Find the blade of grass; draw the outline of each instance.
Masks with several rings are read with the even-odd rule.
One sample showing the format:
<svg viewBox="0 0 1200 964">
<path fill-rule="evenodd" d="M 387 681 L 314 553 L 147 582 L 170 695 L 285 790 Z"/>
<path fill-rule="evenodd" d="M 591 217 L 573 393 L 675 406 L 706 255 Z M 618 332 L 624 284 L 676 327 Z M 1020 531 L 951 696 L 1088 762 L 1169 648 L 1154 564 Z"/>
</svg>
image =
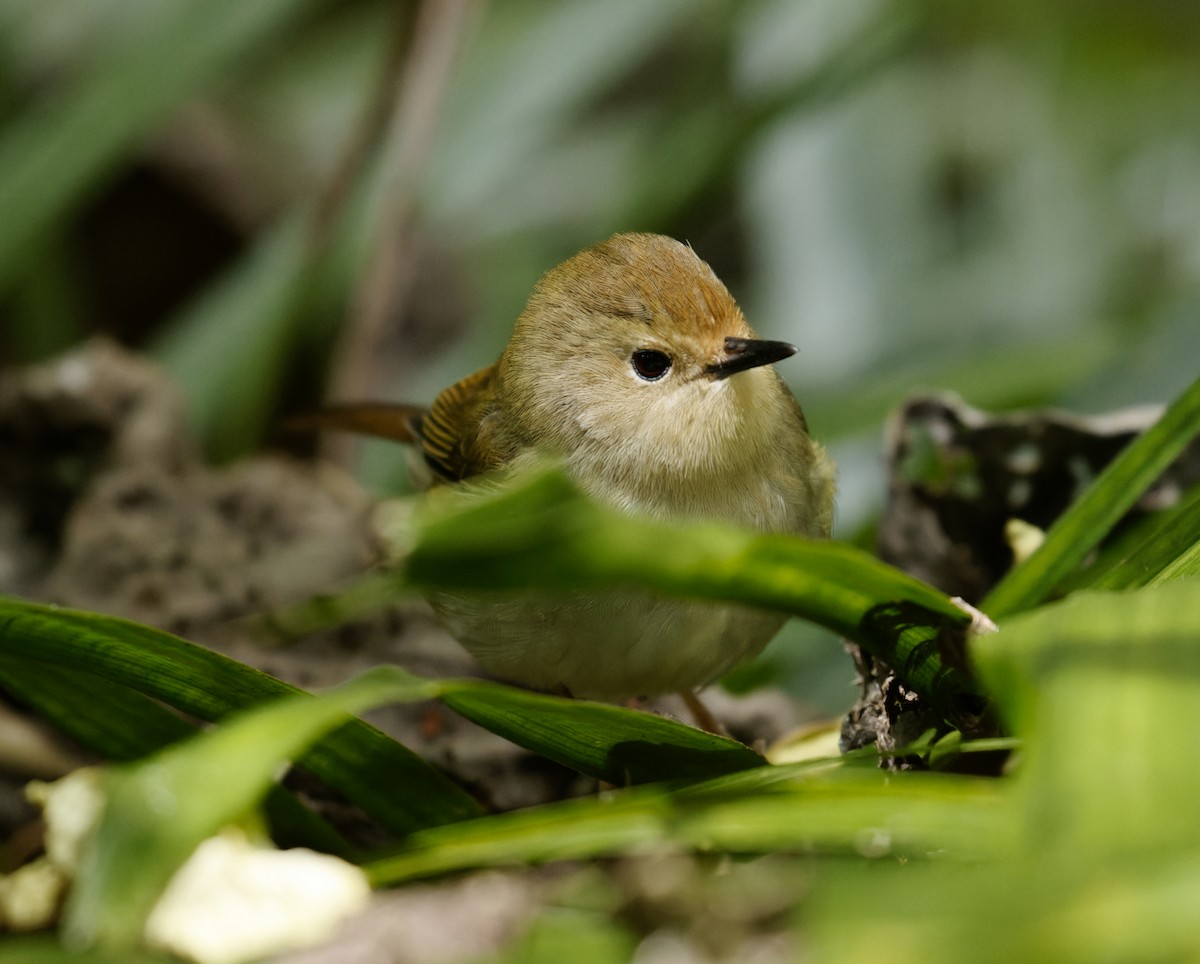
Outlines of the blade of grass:
<svg viewBox="0 0 1200 964">
<path fill-rule="evenodd" d="M 480 680 L 431 680 L 429 690 L 458 713 L 524 747 L 577 770 L 616 785 L 622 785 L 669 780 L 690 781 L 767 765 L 762 756 L 735 740 L 722 737 L 651 714 L 593 702 L 580 701 L 534 693 Z"/>
<path fill-rule="evenodd" d="M 386 669 L 372 671 L 318 697 L 297 693 L 255 709 L 136 764 L 113 768 L 102 783 L 106 801 L 98 825 L 83 853 L 64 916 L 66 938 L 82 947 L 132 948 L 139 943 L 146 920 L 169 879 L 200 842 L 251 810 L 269 791 L 281 767 L 354 714 L 406 694 L 412 688 L 409 679 Z"/>
<path fill-rule="evenodd" d="M 392 667 L 395 678 L 405 678 L 408 690 L 396 700 L 411 701 L 439 698 L 465 716 L 521 745 L 589 775 L 617 784 L 670 780 L 694 780 L 765 764 L 763 758 L 741 744 L 653 714 L 538 694 L 480 680 L 424 680 Z M 0 601 L 0 650 L 27 655 L 36 637 L 36 659 L 85 671 L 136 688 L 205 719 L 217 720 L 236 708 L 298 691 L 280 682 L 204 649 L 135 623 Z M 306 755 L 302 763 L 373 813 L 382 806 L 374 797 L 389 794 L 388 808 L 404 807 L 417 811 L 407 821 L 448 822 L 474 815 L 475 806 L 465 807 L 461 791 L 441 789 L 445 778 L 396 743 L 388 759 L 370 742 L 364 746 L 375 753 L 348 754 L 360 745 L 351 739 L 360 730 L 391 741 L 362 724 L 352 724 Z M 37 635 L 11 627 L 40 620 Z M 341 754 L 319 766 L 333 747 L 341 747 Z M 393 759 L 403 752 L 408 772 Z M 69 707 L 59 707 L 58 717 L 70 713 Z M 346 772 L 354 764 L 360 772 Z"/>
<path fill-rule="evenodd" d="M 976 700 L 971 682 L 942 656 L 966 631 L 971 618 L 938 590 L 844 543 L 751 532 L 716 525 L 671 523 L 625 515 L 586 499 L 561 471 L 554 469 L 508 480 L 499 486 L 430 495 L 412 528 L 392 535 L 402 559 L 398 577 L 403 585 L 421 588 L 484 590 L 635 585 L 667 594 L 736 602 L 793 613 L 855 640 L 896 667 L 905 681 L 951 717 L 971 710 Z M 410 525 L 407 515 L 398 527 Z"/>
<path fill-rule="evenodd" d="M 1052 526 L 1041 546 L 1026 560 L 1012 569 L 981 603 L 982 610 L 997 619 L 1031 608 L 1049 596 L 1065 576 L 1087 556 L 1152 483 L 1200 432 L 1200 382 L 1199 378 L 1170 405 L 1159 420 L 1121 452 L 1082 495 Z"/>
<path fill-rule="evenodd" d="M 126 761 L 140 758 L 196 733 L 196 728 L 178 715 L 132 689 L 65 666 L 50 667 L 25 660 L 0 657 L 0 684 L 77 742 L 111 760 Z M 350 858 L 352 849 L 332 827 L 279 786 L 271 790 L 266 807 L 273 835 L 282 845 L 305 846 Z"/>
<path fill-rule="evenodd" d="M 1148 532 L 1141 533 L 1141 538 L 1127 555 L 1093 581 L 1089 588 L 1097 590 L 1121 590 L 1159 583 L 1197 572 L 1195 558 L 1200 552 L 1200 486 L 1191 495 L 1177 506 L 1163 511 Z"/>
<path fill-rule="evenodd" d="M 1160 585 L 1175 580 L 1200 575 L 1200 542 L 1197 542 L 1160 571 L 1149 581 L 1148 585 Z"/>
<path fill-rule="evenodd" d="M 701 785 L 674 792 L 658 787 L 620 791 L 601 799 L 574 800 L 424 831 L 410 838 L 401 851 L 365 865 L 374 884 L 384 886 L 468 869 L 596 858 L 604 856 L 698 850 L 708 853 L 765 853 L 782 851 L 858 853 L 876 844 L 882 853 L 919 854 L 946 848 L 963 857 L 1002 852 L 1012 845 L 1005 787 L 995 781 L 921 773 L 886 776 L 875 771 L 852 769 L 811 775 L 765 791 L 761 786 L 739 795 Z"/>
<path fill-rule="evenodd" d="M 402 561 L 404 578 L 420 586 L 464 589 L 573 588 L 588 584 L 638 584 L 672 594 L 722 599 L 789 611 L 852 638 L 859 630 L 863 615 L 881 602 L 906 601 L 952 623 L 965 624 L 969 618 L 941 592 L 845 543 L 757 533 L 719 525 L 667 523 L 618 513 L 586 498 L 559 469 L 549 469 L 494 488 L 435 494 L 422 507 L 414 544 Z"/>
<path fill-rule="evenodd" d="M 1070 859 L 1077 851 L 1108 854 L 1148 847 L 1170 849 L 1200 844 L 1200 835 L 1190 810 L 1179 803 L 1200 796 L 1200 733 L 1193 710 L 1200 699 L 1199 581 L 1183 579 L 1130 592 L 1079 592 L 1062 601 L 1008 619 L 999 634 L 977 640 L 974 658 L 1016 733 L 1027 738 L 1021 766 L 1031 830 L 1043 847 Z"/>
<path fill-rule="evenodd" d="M 81 670 L 138 690 L 205 720 L 215 721 L 236 710 L 267 700 L 300 692 L 293 687 L 221 655 L 148 627 L 114 618 L 53 608 L 11 599 L 0 599 L 0 653 L 37 662 Z M 393 832 L 403 835 L 415 829 L 474 816 L 480 811 L 473 799 L 420 757 L 365 723 L 353 721 L 313 748 L 300 762 L 307 769 L 334 786 Z"/>
<path fill-rule="evenodd" d="M 5 655 L 0 658 L 0 685 L 80 744 L 113 760 L 130 760 L 138 758 L 194 733 L 196 728 L 181 717 L 134 690 L 67 666 L 51 666 Z"/>
<path fill-rule="evenodd" d="M 1090 961 L 1193 960 L 1200 948 L 1193 912 L 1200 894 L 1200 839 L 1191 803 L 1200 795 L 1200 742 L 1194 709 L 1200 700 L 1199 581 L 1180 580 L 1127 592 L 1077 592 L 1066 599 L 1005 620 L 999 633 L 977 640 L 975 660 L 1023 741 L 1010 799 L 1020 825 L 1020 848 L 955 874 L 934 863 L 921 867 L 880 864 L 869 876 L 849 862 L 827 870 L 810 903 L 813 943 L 830 960 L 874 961 L 883 935 L 904 962 L 956 962 L 978 956 L 981 934 L 988 934 L 988 960 Z"/>
</svg>

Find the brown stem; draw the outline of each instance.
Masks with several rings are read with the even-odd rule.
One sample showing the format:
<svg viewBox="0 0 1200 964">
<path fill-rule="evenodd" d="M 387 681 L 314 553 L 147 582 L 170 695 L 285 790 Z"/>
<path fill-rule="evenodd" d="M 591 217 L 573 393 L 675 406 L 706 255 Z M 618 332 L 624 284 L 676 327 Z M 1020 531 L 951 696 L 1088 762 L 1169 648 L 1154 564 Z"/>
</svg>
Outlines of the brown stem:
<svg viewBox="0 0 1200 964">
<path fill-rule="evenodd" d="M 378 202 L 386 205 L 374 251 L 355 291 L 334 357 L 329 386 L 330 398 L 368 397 L 379 380 L 378 351 L 387 323 L 398 317 L 412 287 L 415 246 L 411 219 L 417 188 L 432 152 L 434 136 L 451 80 L 454 63 L 469 28 L 482 8 L 482 0 L 424 0 L 418 10 L 406 45 L 398 45 L 389 61 L 390 80 L 387 97 L 382 96 L 369 122 L 375 125 L 373 136 L 363 140 L 382 145 L 389 173 Z M 340 461 L 349 460 L 354 442 L 345 438 L 331 442 Z"/>
</svg>

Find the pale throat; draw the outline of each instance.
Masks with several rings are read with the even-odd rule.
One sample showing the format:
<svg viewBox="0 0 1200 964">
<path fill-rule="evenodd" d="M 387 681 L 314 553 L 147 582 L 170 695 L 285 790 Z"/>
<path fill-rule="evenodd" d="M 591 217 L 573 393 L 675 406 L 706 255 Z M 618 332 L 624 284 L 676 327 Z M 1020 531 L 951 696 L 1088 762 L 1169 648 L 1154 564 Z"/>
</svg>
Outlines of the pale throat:
<svg viewBox="0 0 1200 964">
<path fill-rule="evenodd" d="M 781 496 L 766 480 L 778 476 L 775 472 L 762 473 L 762 461 L 772 462 L 781 456 L 772 442 L 787 412 L 781 410 L 778 386 L 768 372 L 755 370 L 722 381 L 698 383 L 692 391 L 677 392 L 644 409 L 643 417 L 623 431 L 613 431 L 613 420 L 601 420 L 603 430 L 595 423 L 585 429 L 586 439 L 567 460 L 572 475 L 591 495 L 627 511 L 681 519 L 715 519 L 770 528 L 783 524 Z"/>
</svg>

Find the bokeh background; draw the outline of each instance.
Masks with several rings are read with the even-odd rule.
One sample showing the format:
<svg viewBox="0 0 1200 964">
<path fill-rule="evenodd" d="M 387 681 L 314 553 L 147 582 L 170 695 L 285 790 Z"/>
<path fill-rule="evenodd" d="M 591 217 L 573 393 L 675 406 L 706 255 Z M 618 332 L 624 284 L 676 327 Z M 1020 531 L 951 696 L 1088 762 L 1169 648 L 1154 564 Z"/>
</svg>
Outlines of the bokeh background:
<svg viewBox="0 0 1200 964">
<path fill-rule="evenodd" d="M 885 494 L 880 443 L 888 410 L 915 389 L 950 389 L 988 410 L 1050 404 L 1087 412 L 1168 399 L 1195 376 L 1200 346 L 1200 6 L 1173 0 L 510 0 L 0 0 L 0 365 L 41 360 L 101 332 L 162 362 L 186 391 L 191 420 L 215 461 L 269 447 L 308 452 L 313 443 L 281 431 L 284 418 L 332 399 L 430 400 L 440 387 L 495 359 L 533 282 L 549 266 L 617 230 L 661 231 L 687 240 L 722 275 L 761 335 L 795 341 L 802 352 L 780 368 L 841 465 L 840 536 L 866 541 Z M 404 489 L 396 447 L 372 443 L 329 450 L 381 494 Z"/>
</svg>

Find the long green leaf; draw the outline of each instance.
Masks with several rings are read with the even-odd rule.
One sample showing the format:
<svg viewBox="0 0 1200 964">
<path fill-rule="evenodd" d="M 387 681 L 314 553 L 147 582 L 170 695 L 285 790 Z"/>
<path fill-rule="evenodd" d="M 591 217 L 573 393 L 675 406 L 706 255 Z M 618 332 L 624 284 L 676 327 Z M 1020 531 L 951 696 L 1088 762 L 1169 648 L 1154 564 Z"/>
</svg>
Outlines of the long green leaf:
<svg viewBox="0 0 1200 964">
<path fill-rule="evenodd" d="M 1032 849 L 1015 859 L 963 867 L 945 863 L 903 864 L 881 861 L 866 874 L 861 863 L 846 861 L 822 867 L 819 885 L 805 903 L 805 945 L 814 959 L 849 964 L 877 963 L 881 941 L 888 945 L 888 964 L 1005 964 L 1015 961 L 1079 964 L 1196 961 L 1200 956 L 1200 929 L 1196 928 L 1195 909 L 1200 898 L 1200 861 L 1194 851 L 1168 849 L 1125 861 L 1083 853 L 1068 861 L 1056 852 L 1050 860 Z"/>
<path fill-rule="evenodd" d="M 206 720 L 213 721 L 262 701 L 300 692 L 293 687 L 221 655 L 159 631 L 124 620 L 48 607 L 11 599 L 0 599 L 0 654 L 80 670 L 132 688 Z M 357 720 L 336 731 L 305 755 L 300 763 L 338 789 L 391 830 L 399 834 L 472 816 L 480 811 L 475 801 L 422 759 L 369 725 Z"/>
<path fill-rule="evenodd" d="M 517 744 L 578 771 L 619 786 L 665 781 L 692 782 L 764 767 L 767 760 L 736 740 L 712 734 L 657 715 L 600 703 L 557 697 L 478 679 L 421 679 L 409 676 L 414 688 L 408 699 L 437 698 L 463 716 Z"/>
<path fill-rule="evenodd" d="M 1151 484 L 1200 432 L 1200 382 L 1199 378 L 1169 406 L 1159 421 L 1127 446 L 1106 468 L 1089 488 L 1051 527 L 1044 542 L 1030 557 L 1010 571 L 981 604 L 982 609 L 996 619 L 1030 608 L 1048 597 L 1063 578 L 1090 553 Z"/>
<path fill-rule="evenodd" d="M 1138 540 L 1127 554 L 1092 580 L 1089 587 L 1096 590 L 1114 590 L 1129 589 L 1171 580 L 1196 572 L 1196 557 L 1200 550 L 1200 486 L 1180 504 L 1158 514 L 1162 518 L 1150 518 L 1137 531 Z"/>
<path fill-rule="evenodd" d="M 67 89 L 9 125 L 0 142 L 0 211 L 4 212 L 4 226 L 0 234 L 0 289 L 9 286 L 57 220 L 178 104 L 224 75 L 237 60 L 314 5 L 314 0 L 201 0 L 187 0 L 167 7 L 168 14 L 144 34 L 113 50 Z"/>
<path fill-rule="evenodd" d="M 1200 731 L 1195 710 L 1200 701 L 1200 581 L 1183 579 L 1130 592 L 1078 592 L 1063 601 L 1005 619 L 998 634 L 976 640 L 975 661 L 1023 742 L 1010 783 L 1012 815 L 1020 826 L 1019 845 L 970 867 L 882 865 L 869 875 L 849 862 L 828 869 L 806 909 L 813 943 L 822 960 L 877 961 L 880 936 L 886 935 L 890 961 L 931 962 L 1036 960 L 1087 964 L 1094 961 L 1197 960 L 1200 944 L 1194 910 L 1200 897 L 1200 837 L 1193 804 L 1200 795 Z"/>
<path fill-rule="evenodd" d="M 63 922 L 68 938 L 83 946 L 97 945 L 117 949 L 137 946 L 148 916 L 169 879 L 200 842 L 247 812 L 267 794 L 281 767 L 353 714 L 406 694 L 412 688 L 408 678 L 385 669 L 370 672 L 319 697 L 295 694 L 232 719 L 192 740 L 175 745 L 143 761 L 112 770 L 104 781 L 105 805 L 97 827 L 81 859 Z"/>
<path fill-rule="evenodd" d="M 194 726 L 153 700 L 132 689 L 64 665 L 50 665 L 6 655 L 0 658 L 0 682 L 4 688 L 76 741 L 112 760 L 132 760 L 160 749 L 195 732 Z"/>
<path fill-rule="evenodd" d="M 424 680 L 393 668 L 397 680 L 403 676 L 409 688 L 397 700 L 441 699 L 459 713 L 523 746 L 591 776 L 616 784 L 702 779 L 764 765 L 763 758 L 741 744 L 653 714 L 529 692 L 481 680 Z M 298 691 L 258 672 L 205 649 L 134 623 L 0 600 L 0 653 L 20 670 L 23 656 L 34 670 L 47 664 L 70 667 L 76 678 L 86 681 L 88 672 L 144 692 L 207 719 L 218 719 L 235 709 Z M 380 809 L 407 832 L 421 819 L 428 825 L 472 817 L 477 810 L 461 792 L 416 757 L 362 723 L 349 725 L 307 754 L 302 762 L 378 817 Z M 121 712 L 119 692 L 115 703 L 99 711 L 102 726 L 108 713 Z M 71 714 L 69 705 L 52 704 L 52 720 Z M 155 748 L 142 744 L 139 753 Z"/>
<path fill-rule="evenodd" d="M 197 729 L 175 713 L 134 690 L 65 666 L 53 666 L 5 656 L 0 659 L 0 685 L 79 743 L 113 761 L 138 759 L 195 733 Z M 273 788 L 267 802 L 267 813 L 274 837 L 289 846 L 302 845 L 348 857 L 352 849 L 327 823 L 281 788 Z"/>
<path fill-rule="evenodd" d="M 627 516 L 586 499 L 559 470 L 549 470 L 493 487 L 432 496 L 413 530 L 393 534 L 403 560 L 400 578 L 405 585 L 428 588 L 496 590 L 534 587 L 560 589 L 631 584 L 673 595 L 725 600 L 785 611 L 810 620 L 857 641 L 896 667 L 906 683 L 952 715 L 969 710 L 974 694 L 969 680 L 942 659 L 942 649 L 933 642 L 964 633 L 971 619 L 941 592 L 845 543 L 749 532 L 716 525 L 688 525 Z"/>
<path fill-rule="evenodd" d="M 969 618 L 941 592 L 845 543 L 756 533 L 719 525 L 665 523 L 618 513 L 588 499 L 560 471 L 551 469 L 495 488 L 448 494 L 433 502 L 418 522 L 416 543 L 403 560 L 405 576 L 414 583 L 452 588 L 507 589 L 528 587 L 575 588 L 584 584 L 638 584 L 673 594 L 723 599 L 786 610 L 850 636 L 860 633 L 863 615 L 882 602 L 905 601 L 953 623 L 965 624 Z"/>
<path fill-rule="evenodd" d="M 653 715 L 604 704 L 560 698 L 477 680 L 430 681 L 429 691 L 462 715 L 524 747 L 584 773 L 617 785 L 623 785 L 670 780 L 689 781 L 766 765 L 765 759 L 739 742 Z"/>
<path fill-rule="evenodd" d="M 975 659 L 1016 733 L 1026 738 L 1022 775 L 1028 795 L 1031 830 L 1041 846 L 1061 853 L 1126 851 L 1142 847 L 1200 846 L 1200 832 L 1188 802 L 1200 793 L 1200 729 L 1194 709 L 1200 701 L 1200 580 L 1183 579 L 1130 592 L 1079 592 L 1061 602 L 1007 620 L 997 635 L 976 640 Z"/>
<path fill-rule="evenodd" d="M 435 691 L 475 710 L 513 719 L 523 709 L 540 721 L 546 744 L 600 745 L 603 761 L 608 768 L 636 769 L 657 758 L 667 776 L 698 769 L 698 761 L 707 750 L 713 762 L 706 772 L 717 773 L 764 763 L 760 757 L 736 743 L 663 720 L 606 706 L 591 706 L 470 681 L 428 683 L 393 667 L 381 667 L 319 698 L 296 694 L 228 721 L 205 734 L 114 772 L 105 783 L 107 805 L 87 860 L 80 869 L 68 916 L 69 933 L 85 944 L 132 946 L 165 882 L 200 841 L 253 806 L 267 792 L 280 766 L 352 713 L 386 701 L 423 699 Z M 556 741 L 549 736 L 555 725 L 564 731 Z M 685 758 L 671 770 L 674 754 Z"/>
<path fill-rule="evenodd" d="M 707 852 L 756 853 L 821 850 L 851 854 L 878 845 L 881 853 L 918 854 L 945 848 L 962 857 L 1001 852 L 1013 842 L 1005 788 L 997 782 L 929 774 L 905 774 L 892 778 L 874 771 L 851 769 L 817 773 L 776 786 L 768 793 L 758 786 L 738 794 L 721 784 L 670 791 L 656 787 L 624 791 L 608 798 L 571 801 L 480 819 L 414 834 L 400 851 L 365 867 L 376 884 L 392 885 L 412 879 L 477 868 L 584 859 L 623 854 L 701 850 Z"/>
</svg>

